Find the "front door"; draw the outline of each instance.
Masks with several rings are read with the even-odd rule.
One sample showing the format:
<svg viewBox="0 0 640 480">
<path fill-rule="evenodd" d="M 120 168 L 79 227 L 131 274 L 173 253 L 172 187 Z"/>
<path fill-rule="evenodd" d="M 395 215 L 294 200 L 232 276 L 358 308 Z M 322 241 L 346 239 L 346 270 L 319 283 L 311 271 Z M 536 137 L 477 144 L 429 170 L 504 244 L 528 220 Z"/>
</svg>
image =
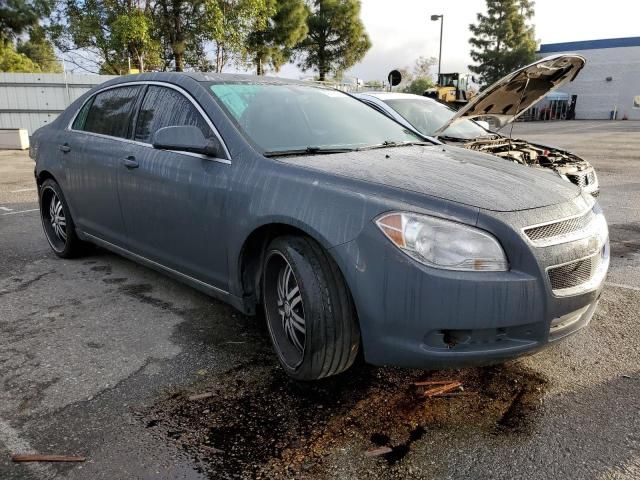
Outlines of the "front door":
<svg viewBox="0 0 640 480">
<path fill-rule="evenodd" d="M 197 108 L 185 94 L 173 88 L 156 85 L 149 85 L 135 123 L 134 144 L 130 145 L 118 172 L 118 187 L 122 212 L 128 236 L 128 248 L 139 255 L 223 290 L 228 289 L 225 231 L 225 201 L 231 165 L 227 159 L 215 159 L 195 154 L 154 149 L 151 144 L 153 133 L 161 128 L 169 126 L 194 125 L 200 128 L 206 137 L 214 135 L 211 127 Z"/>
</svg>

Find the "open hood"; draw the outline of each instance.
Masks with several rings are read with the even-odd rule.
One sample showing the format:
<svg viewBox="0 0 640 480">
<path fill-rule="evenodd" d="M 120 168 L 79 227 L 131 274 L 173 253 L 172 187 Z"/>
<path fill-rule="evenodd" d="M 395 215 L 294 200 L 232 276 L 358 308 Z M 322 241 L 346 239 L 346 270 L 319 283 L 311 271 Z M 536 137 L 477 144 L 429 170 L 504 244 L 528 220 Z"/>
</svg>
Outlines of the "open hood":
<svg viewBox="0 0 640 480">
<path fill-rule="evenodd" d="M 446 123 L 437 130 L 434 135 L 438 135 L 452 124 L 464 118 L 493 117 L 501 127 L 511 122 L 546 95 L 574 79 L 585 65 L 585 58 L 576 54 L 560 54 L 544 58 L 509 74 L 496 82 L 477 95 L 467 104 L 463 107 Z"/>
</svg>

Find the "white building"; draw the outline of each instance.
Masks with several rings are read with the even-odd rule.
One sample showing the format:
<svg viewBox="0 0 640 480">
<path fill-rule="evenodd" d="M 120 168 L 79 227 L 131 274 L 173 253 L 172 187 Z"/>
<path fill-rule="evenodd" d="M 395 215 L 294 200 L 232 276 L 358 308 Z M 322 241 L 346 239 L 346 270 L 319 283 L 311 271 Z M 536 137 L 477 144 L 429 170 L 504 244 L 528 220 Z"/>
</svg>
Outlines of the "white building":
<svg viewBox="0 0 640 480">
<path fill-rule="evenodd" d="M 576 53 L 585 57 L 587 61 L 586 65 L 575 80 L 562 87 L 562 92 L 572 95 L 577 95 L 576 112 L 576 119 L 609 119 L 614 110 L 618 119 L 640 120 L 640 37 L 621 38 L 549 44 L 541 44 L 539 52 L 541 57 L 562 53 Z"/>
</svg>

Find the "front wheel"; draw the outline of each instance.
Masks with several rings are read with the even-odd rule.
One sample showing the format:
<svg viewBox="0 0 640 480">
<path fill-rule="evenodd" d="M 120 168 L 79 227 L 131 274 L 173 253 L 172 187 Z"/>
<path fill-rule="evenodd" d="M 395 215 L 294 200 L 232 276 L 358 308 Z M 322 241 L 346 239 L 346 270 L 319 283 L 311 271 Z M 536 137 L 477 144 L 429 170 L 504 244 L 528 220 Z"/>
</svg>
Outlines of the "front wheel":
<svg viewBox="0 0 640 480">
<path fill-rule="evenodd" d="M 46 238 L 55 254 L 63 258 L 69 258 L 79 255 L 81 248 L 81 242 L 77 237 L 75 231 L 75 227 L 67 204 L 59 185 L 52 179 L 46 179 L 40 187 L 40 210 L 42 223 Z"/>
<path fill-rule="evenodd" d="M 299 380 L 314 380 L 339 373 L 347 369 L 353 364 L 359 350 L 360 334 L 351 296 L 336 264 L 318 244 L 310 238 L 294 236 L 278 237 L 268 245 L 263 267 L 262 290 L 266 319 L 271 339 L 281 364 L 289 376 Z"/>
</svg>

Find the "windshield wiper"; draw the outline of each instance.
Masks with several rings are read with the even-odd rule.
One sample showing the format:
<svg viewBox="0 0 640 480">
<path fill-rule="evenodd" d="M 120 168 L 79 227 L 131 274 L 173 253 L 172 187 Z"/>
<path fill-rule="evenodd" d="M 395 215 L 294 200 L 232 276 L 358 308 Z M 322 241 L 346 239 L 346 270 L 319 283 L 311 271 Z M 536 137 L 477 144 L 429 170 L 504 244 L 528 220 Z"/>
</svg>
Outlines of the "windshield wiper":
<svg viewBox="0 0 640 480">
<path fill-rule="evenodd" d="M 364 147 L 358 149 L 359 151 L 385 148 L 389 148 L 406 146 L 419 145 L 423 145 L 432 146 L 433 143 L 425 141 L 408 141 L 404 142 L 388 141 L 384 141 L 383 143 Z"/>
<path fill-rule="evenodd" d="M 309 146 L 305 148 L 285 150 L 277 150 L 264 152 L 263 155 L 267 157 L 291 156 L 302 155 L 329 154 L 352 152 L 359 149 L 346 147 L 329 147 Z"/>
</svg>

